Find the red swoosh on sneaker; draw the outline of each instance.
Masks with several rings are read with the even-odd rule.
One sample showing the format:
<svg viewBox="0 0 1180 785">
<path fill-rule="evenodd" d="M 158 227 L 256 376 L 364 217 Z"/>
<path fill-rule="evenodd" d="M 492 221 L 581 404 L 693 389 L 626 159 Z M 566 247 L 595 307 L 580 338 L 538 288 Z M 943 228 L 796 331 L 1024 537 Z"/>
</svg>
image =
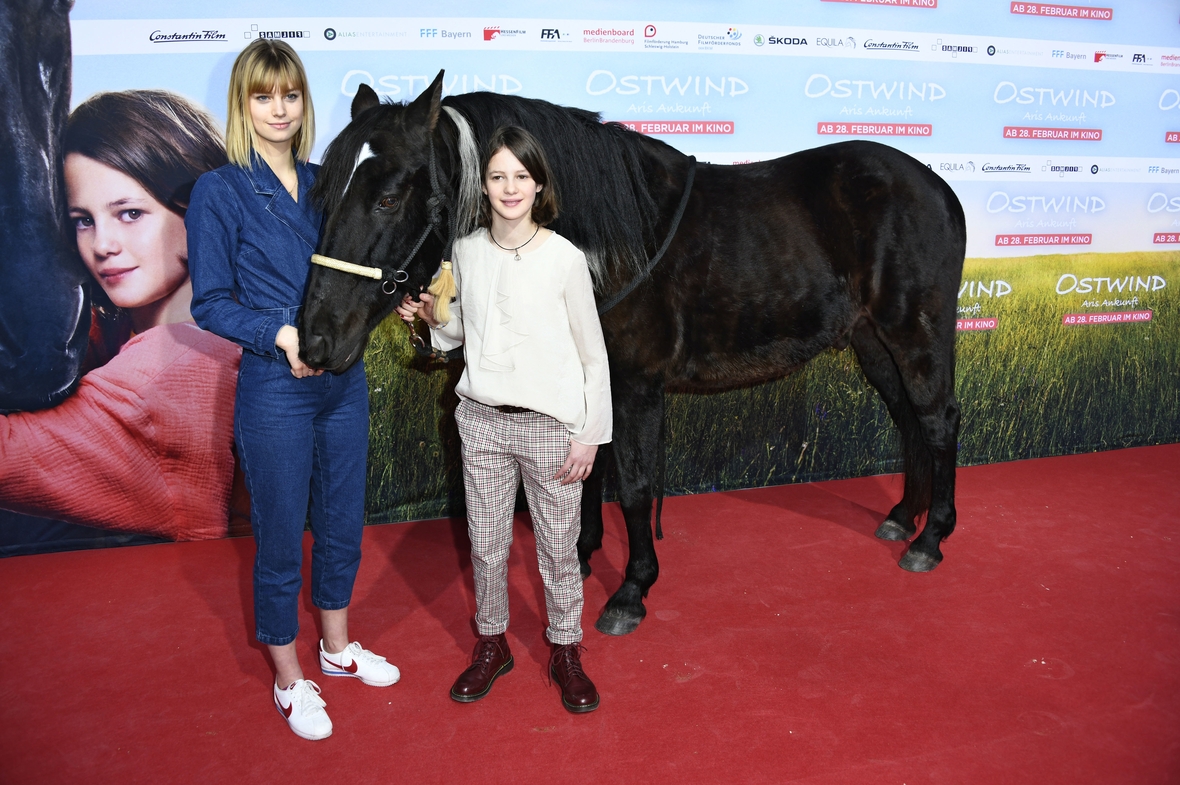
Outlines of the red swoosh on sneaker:
<svg viewBox="0 0 1180 785">
<path fill-rule="evenodd" d="M 289 706 L 283 707 L 281 703 L 276 700 L 276 704 L 279 708 L 284 717 L 289 719 L 293 711 L 293 701 Z"/>
<path fill-rule="evenodd" d="M 354 660 L 348 667 L 332 661 L 325 654 L 324 658 L 327 663 L 341 670 L 354 674 L 358 671 L 358 663 Z"/>
</svg>

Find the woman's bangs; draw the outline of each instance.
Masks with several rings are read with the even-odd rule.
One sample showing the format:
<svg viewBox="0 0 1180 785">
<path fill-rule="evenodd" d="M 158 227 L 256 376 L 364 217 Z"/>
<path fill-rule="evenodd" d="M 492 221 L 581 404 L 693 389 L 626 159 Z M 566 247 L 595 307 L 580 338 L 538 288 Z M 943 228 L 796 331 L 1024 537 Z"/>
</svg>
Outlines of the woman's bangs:
<svg viewBox="0 0 1180 785">
<path fill-rule="evenodd" d="M 276 89 L 280 89 L 284 92 L 292 90 L 306 91 L 298 64 L 284 58 L 275 62 L 265 62 L 260 58 L 251 69 L 246 82 L 248 95 L 267 94 L 272 94 Z"/>
</svg>

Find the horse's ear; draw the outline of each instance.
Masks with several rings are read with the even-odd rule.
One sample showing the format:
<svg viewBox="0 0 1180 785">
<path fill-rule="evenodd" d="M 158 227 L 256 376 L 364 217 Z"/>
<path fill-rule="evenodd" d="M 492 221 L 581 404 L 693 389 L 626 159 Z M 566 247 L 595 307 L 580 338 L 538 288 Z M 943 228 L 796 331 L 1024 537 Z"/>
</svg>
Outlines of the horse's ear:
<svg viewBox="0 0 1180 785">
<path fill-rule="evenodd" d="M 410 104 L 409 109 L 431 131 L 435 130 L 439 117 L 444 70 L 440 70 L 434 81 L 421 95 Z"/>
<path fill-rule="evenodd" d="M 354 120 L 365 111 L 380 104 L 380 99 L 374 90 L 366 84 L 361 83 L 351 105 L 351 118 Z"/>
</svg>

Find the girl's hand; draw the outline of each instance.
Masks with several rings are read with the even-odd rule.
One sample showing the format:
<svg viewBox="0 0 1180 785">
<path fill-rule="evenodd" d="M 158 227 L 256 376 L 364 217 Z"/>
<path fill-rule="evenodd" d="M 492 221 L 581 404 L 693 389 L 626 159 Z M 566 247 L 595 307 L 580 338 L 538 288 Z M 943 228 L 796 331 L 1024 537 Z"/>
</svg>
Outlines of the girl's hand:
<svg viewBox="0 0 1180 785">
<path fill-rule="evenodd" d="M 415 316 L 419 316 L 432 327 L 437 328 L 439 323 L 434 316 L 434 296 L 426 292 L 421 292 L 419 301 L 415 301 L 408 295 L 404 296 L 396 311 L 403 320 L 412 325 Z"/>
<path fill-rule="evenodd" d="M 292 373 L 296 378 L 304 378 L 310 376 L 317 376 L 323 373 L 323 369 L 314 369 L 303 363 L 299 357 L 299 340 L 298 331 L 294 326 L 284 325 L 279 330 L 275 340 L 276 347 L 283 350 L 291 367 Z"/>
<path fill-rule="evenodd" d="M 587 445 L 571 440 L 569 455 L 553 479 L 559 479 L 563 485 L 586 480 L 591 472 L 597 451 L 597 445 Z"/>
</svg>

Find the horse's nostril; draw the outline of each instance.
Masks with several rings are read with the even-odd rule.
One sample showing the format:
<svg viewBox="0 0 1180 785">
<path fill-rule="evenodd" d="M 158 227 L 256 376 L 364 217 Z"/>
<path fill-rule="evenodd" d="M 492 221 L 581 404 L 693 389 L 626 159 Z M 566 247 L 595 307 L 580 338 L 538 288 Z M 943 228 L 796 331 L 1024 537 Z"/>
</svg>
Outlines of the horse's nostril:
<svg viewBox="0 0 1180 785">
<path fill-rule="evenodd" d="M 327 357 L 326 348 L 327 344 L 323 336 L 314 333 L 308 335 L 304 349 L 305 355 L 309 360 L 316 361 L 322 360 Z"/>
</svg>

